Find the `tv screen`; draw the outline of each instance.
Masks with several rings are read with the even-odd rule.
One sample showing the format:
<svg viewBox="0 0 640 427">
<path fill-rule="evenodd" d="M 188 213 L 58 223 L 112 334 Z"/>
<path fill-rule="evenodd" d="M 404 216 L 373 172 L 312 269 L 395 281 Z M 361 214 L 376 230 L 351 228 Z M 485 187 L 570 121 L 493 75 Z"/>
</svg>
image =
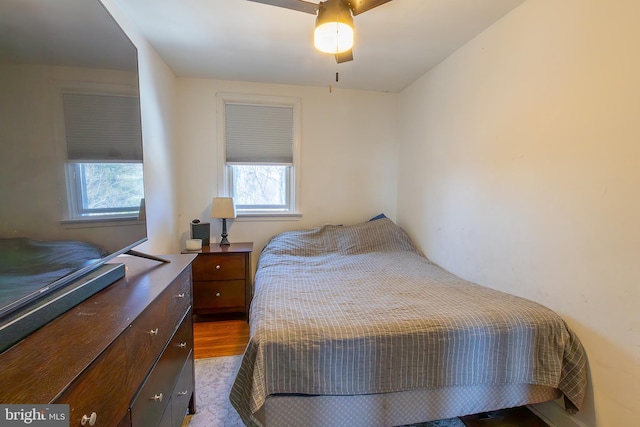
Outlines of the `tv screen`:
<svg viewBox="0 0 640 427">
<path fill-rule="evenodd" d="M 99 0 L 1 0 L 0 5 L 0 255 L 0 330 L 53 292 L 62 296 L 64 287 L 76 287 L 79 280 L 105 265 L 106 261 L 146 240 L 141 125 L 136 48 Z"/>
</svg>

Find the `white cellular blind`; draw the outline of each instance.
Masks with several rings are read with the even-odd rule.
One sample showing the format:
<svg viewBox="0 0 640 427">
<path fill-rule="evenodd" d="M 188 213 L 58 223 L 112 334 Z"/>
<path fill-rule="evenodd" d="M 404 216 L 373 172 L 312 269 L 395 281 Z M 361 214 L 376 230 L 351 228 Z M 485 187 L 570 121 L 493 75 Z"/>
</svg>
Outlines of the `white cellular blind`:
<svg viewBox="0 0 640 427">
<path fill-rule="evenodd" d="M 92 162 L 142 162 L 142 146 L 139 101 L 137 97 L 115 95 L 64 93 L 63 98 L 66 142 L 67 146 L 67 157 L 69 161 Z"/>
<path fill-rule="evenodd" d="M 232 103 L 225 103 L 225 129 L 226 159 L 227 163 L 252 163 L 293 164 L 294 123 L 293 106 L 265 105 L 256 105 Z"/>
</svg>

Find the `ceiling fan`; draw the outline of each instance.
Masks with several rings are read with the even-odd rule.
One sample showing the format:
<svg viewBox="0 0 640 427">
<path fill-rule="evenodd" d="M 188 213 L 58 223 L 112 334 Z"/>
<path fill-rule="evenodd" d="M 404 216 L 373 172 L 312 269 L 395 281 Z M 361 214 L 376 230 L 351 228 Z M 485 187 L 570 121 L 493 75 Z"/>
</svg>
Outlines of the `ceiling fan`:
<svg viewBox="0 0 640 427">
<path fill-rule="evenodd" d="M 341 63 L 353 60 L 353 17 L 392 0 L 329 0 L 323 1 L 318 4 L 302 0 L 248 0 L 255 2 L 281 7 L 311 14 L 317 15 L 314 33 L 314 45 L 322 52 L 334 54 L 337 62 Z"/>
</svg>

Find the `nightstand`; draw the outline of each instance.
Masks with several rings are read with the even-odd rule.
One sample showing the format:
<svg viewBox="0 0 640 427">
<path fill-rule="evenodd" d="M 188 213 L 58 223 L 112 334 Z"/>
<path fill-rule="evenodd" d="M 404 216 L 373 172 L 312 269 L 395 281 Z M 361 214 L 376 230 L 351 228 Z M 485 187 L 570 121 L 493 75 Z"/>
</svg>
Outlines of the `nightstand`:
<svg viewBox="0 0 640 427">
<path fill-rule="evenodd" d="M 192 265 L 193 283 L 193 298 L 194 314 L 199 316 L 204 315 L 213 315 L 235 313 L 240 313 L 248 319 L 249 308 L 252 296 L 251 263 L 252 242 L 234 243 L 227 246 L 222 246 L 215 244 L 204 246 L 198 251 L 185 251 L 185 253 L 196 253 L 197 256 Z"/>
</svg>

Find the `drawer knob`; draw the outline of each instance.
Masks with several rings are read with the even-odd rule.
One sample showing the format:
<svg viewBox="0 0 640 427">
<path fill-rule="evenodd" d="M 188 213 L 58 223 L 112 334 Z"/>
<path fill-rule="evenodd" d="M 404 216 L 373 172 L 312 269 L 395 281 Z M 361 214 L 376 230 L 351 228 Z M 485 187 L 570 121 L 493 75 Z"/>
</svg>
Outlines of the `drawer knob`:
<svg viewBox="0 0 640 427">
<path fill-rule="evenodd" d="M 184 391 L 176 393 L 180 396 L 184 396 L 188 394 L 188 390 L 186 390 Z"/>
<path fill-rule="evenodd" d="M 181 293 L 177 295 L 177 298 L 183 298 L 185 297 L 185 293 Z"/>
<path fill-rule="evenodd" d="M 179 348 L 183 348 L 183 349 L 187 347 L 187 342 L 183 342 L 179 344 L 178 345 Z"/>
<path fill-rule="evenodd" d="M 221 295 L 220 291 L 219 293 L 218 291 L 215 295 L 216 297 L 220 297 Z"/>
<path fill-rule="evenodd" d="M 220 265 L 216 265 L 215 269 L 216 267 L 216 270 L 218 270 L 222 267 Z"/>
<path fill-rule="evenodd" d="M 157 394 L 152 397 L 152 400 L 162 402 L 163 398 L 163 394 L 161 393 Z"/>
<path fill-rule="evenodd" d="M 84 414 L 81 419 L 81 425 L 83 426 L 87 425 L 88 422 L 89 426 L 94 426 L 96 422 L 97 418 L 97 414 L 93 411 L 89 417 L 85 414 Z"/>
<path fill-rule="evenodd" d="M 159 329 L 157 328 L 150 330 L 149 333 L 150 335 L 154 336 L 158 334 Z"/>
</svg>

